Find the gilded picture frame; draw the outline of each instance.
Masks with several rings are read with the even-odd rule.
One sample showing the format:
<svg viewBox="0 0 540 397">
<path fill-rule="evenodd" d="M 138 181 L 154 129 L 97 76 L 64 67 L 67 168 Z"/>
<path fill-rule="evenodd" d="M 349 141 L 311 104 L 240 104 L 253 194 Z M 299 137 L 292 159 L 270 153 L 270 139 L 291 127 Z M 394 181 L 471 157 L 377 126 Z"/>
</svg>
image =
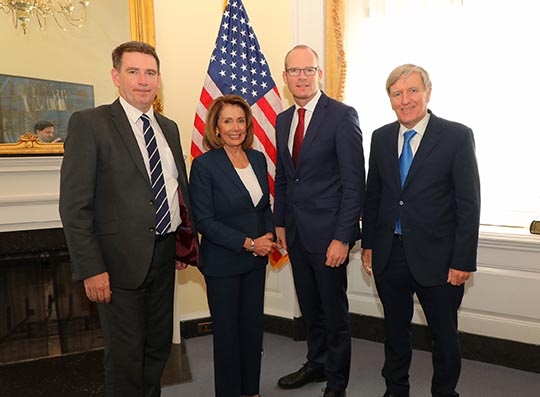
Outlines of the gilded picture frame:
<svg viewBox="0 0 540 397">
<path fill-rule="evenodd" d="M 130 35 L 132 40 L 144 41 L 155 46 L 155 30 L 153 0 L 127 0 L 129 5 L 130 31 Z M 14 143 L 6 143 L 0 144 L 0 156 L 49 155 L 64 155 L 63 143 L 41 143 L 38 139 L 36 135 L 21 130 L 21 135 L 18 141 Z M 157 99 L 155 106 L 159 110 L 161 105 Z"/>
</svg>

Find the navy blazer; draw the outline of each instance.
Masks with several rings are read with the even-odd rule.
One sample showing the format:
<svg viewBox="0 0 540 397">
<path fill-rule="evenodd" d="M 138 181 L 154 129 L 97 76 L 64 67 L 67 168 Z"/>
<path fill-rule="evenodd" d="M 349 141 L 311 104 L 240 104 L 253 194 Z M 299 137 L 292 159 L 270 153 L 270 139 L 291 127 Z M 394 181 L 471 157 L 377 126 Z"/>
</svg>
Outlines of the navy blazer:
<svg viewBox="0 0 540 397">
<path fill-rule="evenodd" d="M 307 250 L 313 253 L 325 253 L 330 243 L 333 239 L 353 244 L 359 237 L 359 220 L 365 196 L 365 173 L 361 131 L 357 113 L 355 109 L 331 98 L 322 93 L 314 111 L 303 141 L 296 169 L 293 163 L 288 145 L 289 136 L 295 107 L 293 106 L 278 115 L 276 122 L 277 163 L 276 168 L 274 218 L 276 226 L 286 227 L 287 244 L 292 245 L 297 233 L 301 235 L 301 240 Z"/>
<path fill-rule="evenodd" d="M 465 271 L 476 271 L 476 266 L 480 211 L 480 186 L 473 133 L 471 129 L 461 124 L 442 119 L 431 114 L 426 130 L 413 160 L 403 188 L 401 188 L 398 155 L 398 144 L 399 122 L 395 122 L 381 127 L 373 133 L 369 164 L 366 201 L 363 216 L 363 247 L 373 249 L 373 270 L 375 275 L 382 274 L 388 261 L 394 235 L 396 221 L 399 215 L 402 229 L 403 244 L 408 262 L 414 277 L 422 286 L 434 286 L 446 283 L 449 268 Z"/>
<path fill-rule="evenodd" d="M 246 236 L 254 239 L 274 230 L 272 219 L 266 159 L 261 152 L 250 149 L 246 150 L 247 157 L 258 179 L 263 195 L 258 204 L 254 206 L 250 195 L 233 166 L 224 149 L 213 149 L 194 159 L 191 169 L 189 188 L 194 217 L 202 237 L 200 252 L 200 270 L 206 276 L 229 276 L 248 272 L 255 266 L 265 266 L 268 261 L 267 257 L 254 256 L 243 248 Z"/>
</svg>

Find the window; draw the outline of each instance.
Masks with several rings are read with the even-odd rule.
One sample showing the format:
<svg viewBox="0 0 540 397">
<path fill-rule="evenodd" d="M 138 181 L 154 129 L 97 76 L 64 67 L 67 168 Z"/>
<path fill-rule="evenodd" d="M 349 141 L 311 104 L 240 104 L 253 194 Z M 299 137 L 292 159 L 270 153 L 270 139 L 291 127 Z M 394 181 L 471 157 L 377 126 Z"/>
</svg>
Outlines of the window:
<svg viewBox="0 0 540 397">
<path fill-rule="evenodd" d="M 540 127 L 538 117 L 540 106 L 536 95 L 540 93 L 540 60 L 537 54 L 540 24 L 536 23 L 536 2 L 524 0 L 505 1 L 499 0 L 350 0 L 348 4 L 346 41 L 347 69 L 346 102 L 356 107 L 359 113 L 365 148 L 369 153 L 370 138 L 373 130 L 396 119 L 385 91 L 385 80 L 393 68 L 404 63 L 415 63 L 425 68 L 430 74 L 433 86 L 429 107 L 436 115 L 468 125 L 474 131 L 481 178 L 482 200 L 481 222 L 485 225 L 500 225 L 528 229 L 530 223 L 540 212 Z"/>
</svg>

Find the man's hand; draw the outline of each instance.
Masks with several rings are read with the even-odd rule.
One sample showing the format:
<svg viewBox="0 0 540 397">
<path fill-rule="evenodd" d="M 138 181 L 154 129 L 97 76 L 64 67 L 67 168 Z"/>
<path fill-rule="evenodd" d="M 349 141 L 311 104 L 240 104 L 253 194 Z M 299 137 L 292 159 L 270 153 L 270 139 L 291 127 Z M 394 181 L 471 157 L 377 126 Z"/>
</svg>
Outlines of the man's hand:
<svg viewBox="0 0 540 397">
<path fill-rule="evenodd" d="M 361 259 L 363 267 L 366 273 L 370 276 L 372 276 L 372 249 L 363 249 L 362 252 Z"/>
<path fill-rule="evenodd" d="M 109 276 L 108 271 L 88 278 L 84 280 L 84 284 L 87 297 L 90 301 L 100 303 L 110 303 L 112 291 L 111 292 L 109 281 Z"/>
<path fill-rule="evenodd" d="M 462 271 L 451 268 L 450 267 L 448 274 L 447 282 L 455 286 L 459 286 L 465 283 L 470 277 L 471 272 Z"/>
<path fill-rule="evenodd" d="M 275 228 L 276 238 L 276 243 L 278 248 L 287 250 L 286 235 L 286 231 L 285 227 L 277 227 Z"/>
<path fill-rule="evenodd" d="M 349 250 L 349 244 L 344 244 L 340 241 L 336 240 L 332 240 L 330 244 L 327 249 L 326 256 L 326 260 L 325 265 L 331 267 L 339 267 L 344 263 L 348 256 Z"/>
</svg>

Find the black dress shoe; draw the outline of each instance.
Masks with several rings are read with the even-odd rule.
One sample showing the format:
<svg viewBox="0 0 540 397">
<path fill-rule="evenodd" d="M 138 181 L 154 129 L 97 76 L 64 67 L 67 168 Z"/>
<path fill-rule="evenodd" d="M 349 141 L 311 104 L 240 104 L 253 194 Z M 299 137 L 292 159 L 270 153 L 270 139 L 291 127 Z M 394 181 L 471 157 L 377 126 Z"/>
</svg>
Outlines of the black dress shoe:
<svg viewBox="0 0 540 397">
<path fill-rule="evenodd" d="M 386 391 L 383 396 L 384 397 L 409 397 L 409 394 L 397 395 L 399 394 L 394 394 L 388 391 Z"/>
<path fill-rule="evenodd" d="M 323 397 L 346 397 L 346 392 L 343 390 L 335 390 L 327 387 L 324 391 Z"/>
<path fill-rule="evenodd" d="M 311 382 L 322 382 L 326 380 L 326 378 L 323 367 L 314 368 L 306 366 L 308 364 L 304 364 L 299 370 L 293 373 L 287 375 L 283 377 L 278 380 L 278 387 L 285 389 L 292 389 L 299 388 Z"/>
</svg>

